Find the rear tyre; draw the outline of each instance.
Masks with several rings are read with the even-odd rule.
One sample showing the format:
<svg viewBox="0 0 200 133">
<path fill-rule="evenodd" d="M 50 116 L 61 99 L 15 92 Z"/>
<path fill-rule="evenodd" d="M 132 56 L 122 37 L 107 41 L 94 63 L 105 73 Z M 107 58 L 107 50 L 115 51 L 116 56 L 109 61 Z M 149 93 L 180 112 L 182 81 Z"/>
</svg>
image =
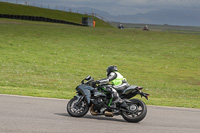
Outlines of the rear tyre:
<svg viewBox="0 0 200 133">
<path fill-rule="evenodd" d="M 70 115 L 74 117 L 81 117 L 83 116 L 88 112 L 89 108 L 88 104 L 84 99 L 78 103 L 77 98 L 78 97 L 75 97 L 73 98 L 68 102 L 67 107 L 67 111 L 69 114 Z"/>
<path fill-rule="evenodd" d="M 129 104 L 128 103 L 130 112 L 126 111 L 122 111 L 122 115 L 121 113 L 122 116 L 126 121 L 136 123 L 144 119 L 147 113 L 147 108 L 145 104 L 142 100 L 138 99 L 133 99 L 129 100 L 132 102 Z"/>
</svg>

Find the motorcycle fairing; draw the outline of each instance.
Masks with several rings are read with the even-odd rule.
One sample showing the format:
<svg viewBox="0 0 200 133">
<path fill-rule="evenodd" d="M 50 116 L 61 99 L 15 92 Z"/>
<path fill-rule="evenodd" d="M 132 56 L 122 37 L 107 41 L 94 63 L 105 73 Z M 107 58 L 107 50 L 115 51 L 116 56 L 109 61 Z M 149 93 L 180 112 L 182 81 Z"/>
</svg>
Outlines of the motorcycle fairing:
<svg viewBox="0 0 200 133">
<path fill-rule="evenodd" d="M 87 85 L 83 84 L 78 86 L 77 86 L 76 90 L 79 92 L 81 92 L 81 93 L 86 99 L 88 104 L 90 104 L 91 94 L 90 90 L 91 91 L 95 89 Z"/>
</svg>

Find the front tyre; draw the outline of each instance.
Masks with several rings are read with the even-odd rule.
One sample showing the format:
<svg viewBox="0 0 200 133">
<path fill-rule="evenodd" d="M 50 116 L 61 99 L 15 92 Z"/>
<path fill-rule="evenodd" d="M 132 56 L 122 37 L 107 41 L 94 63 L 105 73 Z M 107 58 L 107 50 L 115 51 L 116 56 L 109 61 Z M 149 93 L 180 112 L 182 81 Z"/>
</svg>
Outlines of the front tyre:
<svg viewBox="0 0 200 133">
<path fill-rule="evenodd" d="M 131 103 L 127 105 L 129 105 L 129 112 L 125 111 L 122 111 L 122 116 L 126 121 L 136 123 L 144 119 L 147 113 L 147 108 L 145 104 L 142 100 L 138 99 L 131 99 L 131 101 L 130 99 Z"/>
<path fill-rule="evenodd" d="M 88 104 L 83 98 L 83 100 L 79 102 L 77 101 L 77 97 L 72 98 L 68 103 L 67 106 L 67 111 L 69 114 L 70 115 L 74 117 L 81 117 L 83 116 L 88 112 L 89 108 Z"/>
</svg>

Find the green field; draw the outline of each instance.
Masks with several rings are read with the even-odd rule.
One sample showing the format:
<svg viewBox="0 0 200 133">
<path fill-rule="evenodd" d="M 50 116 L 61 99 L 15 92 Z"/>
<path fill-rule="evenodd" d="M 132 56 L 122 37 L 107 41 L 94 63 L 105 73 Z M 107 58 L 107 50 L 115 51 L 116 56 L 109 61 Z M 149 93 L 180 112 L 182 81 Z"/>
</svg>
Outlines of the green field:
<svg viewBox="0 0 200 133">
<path fill-rule="evenodd" d="M 7 19 L 0 19 L 0 93 L 43 97 L 64 98 L 72 98 L 75 94 L 75 88 L 80 82 L 84 78 L 89 75 L 93 77 L 97 80 L 106 77 L 106 68 L 110 65 L 116 65 L 123 76 L 128 80 L 129 84 L 138 85 L 144 87 L 144 92 L 151 94 L 149 101 L 143 99 L 147 105 L 151 105 L 170 106 L 196 108 L 200 108 L 200 36 L 193 34 L 181 34 L 166 32 L 159 32 L 155 31 L 145 32 L 135 29 L 128 29 L 120 30 L 101 25 L 100 27 L 86 27 L 40 22 L 36 22 Z"/>
<path fill-rule="evenodd" d="M 121 73 L 125 76 L 130 84 L 138 85 L 144 87 L 144 91 L 151 94 L 150 100 L 145 102 L 151 105 L 174 106 L 183 107 L 200 108 L 200 61 L 200 39 L 199 35 L 191 35 L 157 32 L 145 32 L 137 30 L 120 30 L 112 28 L 93 28 L 49 23 L 11 20 L 5 19 L 0 19 L 0 93 L 23 95 L 48 97 L 63 98 L 72 98 L 75 93 L 75 88 L 86 75 L 91 75 L 96 79 L 106 78 L 106 68 L 110 65 L 116 65 Z"/>
</svg>

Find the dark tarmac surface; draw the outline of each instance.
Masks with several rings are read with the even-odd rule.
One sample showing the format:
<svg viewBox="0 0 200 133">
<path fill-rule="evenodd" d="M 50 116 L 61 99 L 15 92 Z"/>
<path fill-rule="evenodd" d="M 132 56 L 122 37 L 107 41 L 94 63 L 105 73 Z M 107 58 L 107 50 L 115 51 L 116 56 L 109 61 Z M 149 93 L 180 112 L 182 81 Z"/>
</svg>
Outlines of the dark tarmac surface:
<svg viewBox="0 0 200 133">
<path fill-rule="evenodd" d="M 200 109 L 175 108 L 167 107 L 147 106 L 148 110 L 148 113 L 145 119 L 139 123 L 129 123 L 124 120 L 121 116 L 110 117 L 98 116 L 93 116 L 89 113 L 81 118 L 74 118 L 68 115 L 66 108 L 68 100 L 64 100 L 43 98 L 25 97 L 6 95 L 0 94 L 0 133 L 89 133 L 93 132 L 98 133 L 132 133 L 130 132 L 139 133 L 196 133 L 200 133 Z"/>
</svg>

